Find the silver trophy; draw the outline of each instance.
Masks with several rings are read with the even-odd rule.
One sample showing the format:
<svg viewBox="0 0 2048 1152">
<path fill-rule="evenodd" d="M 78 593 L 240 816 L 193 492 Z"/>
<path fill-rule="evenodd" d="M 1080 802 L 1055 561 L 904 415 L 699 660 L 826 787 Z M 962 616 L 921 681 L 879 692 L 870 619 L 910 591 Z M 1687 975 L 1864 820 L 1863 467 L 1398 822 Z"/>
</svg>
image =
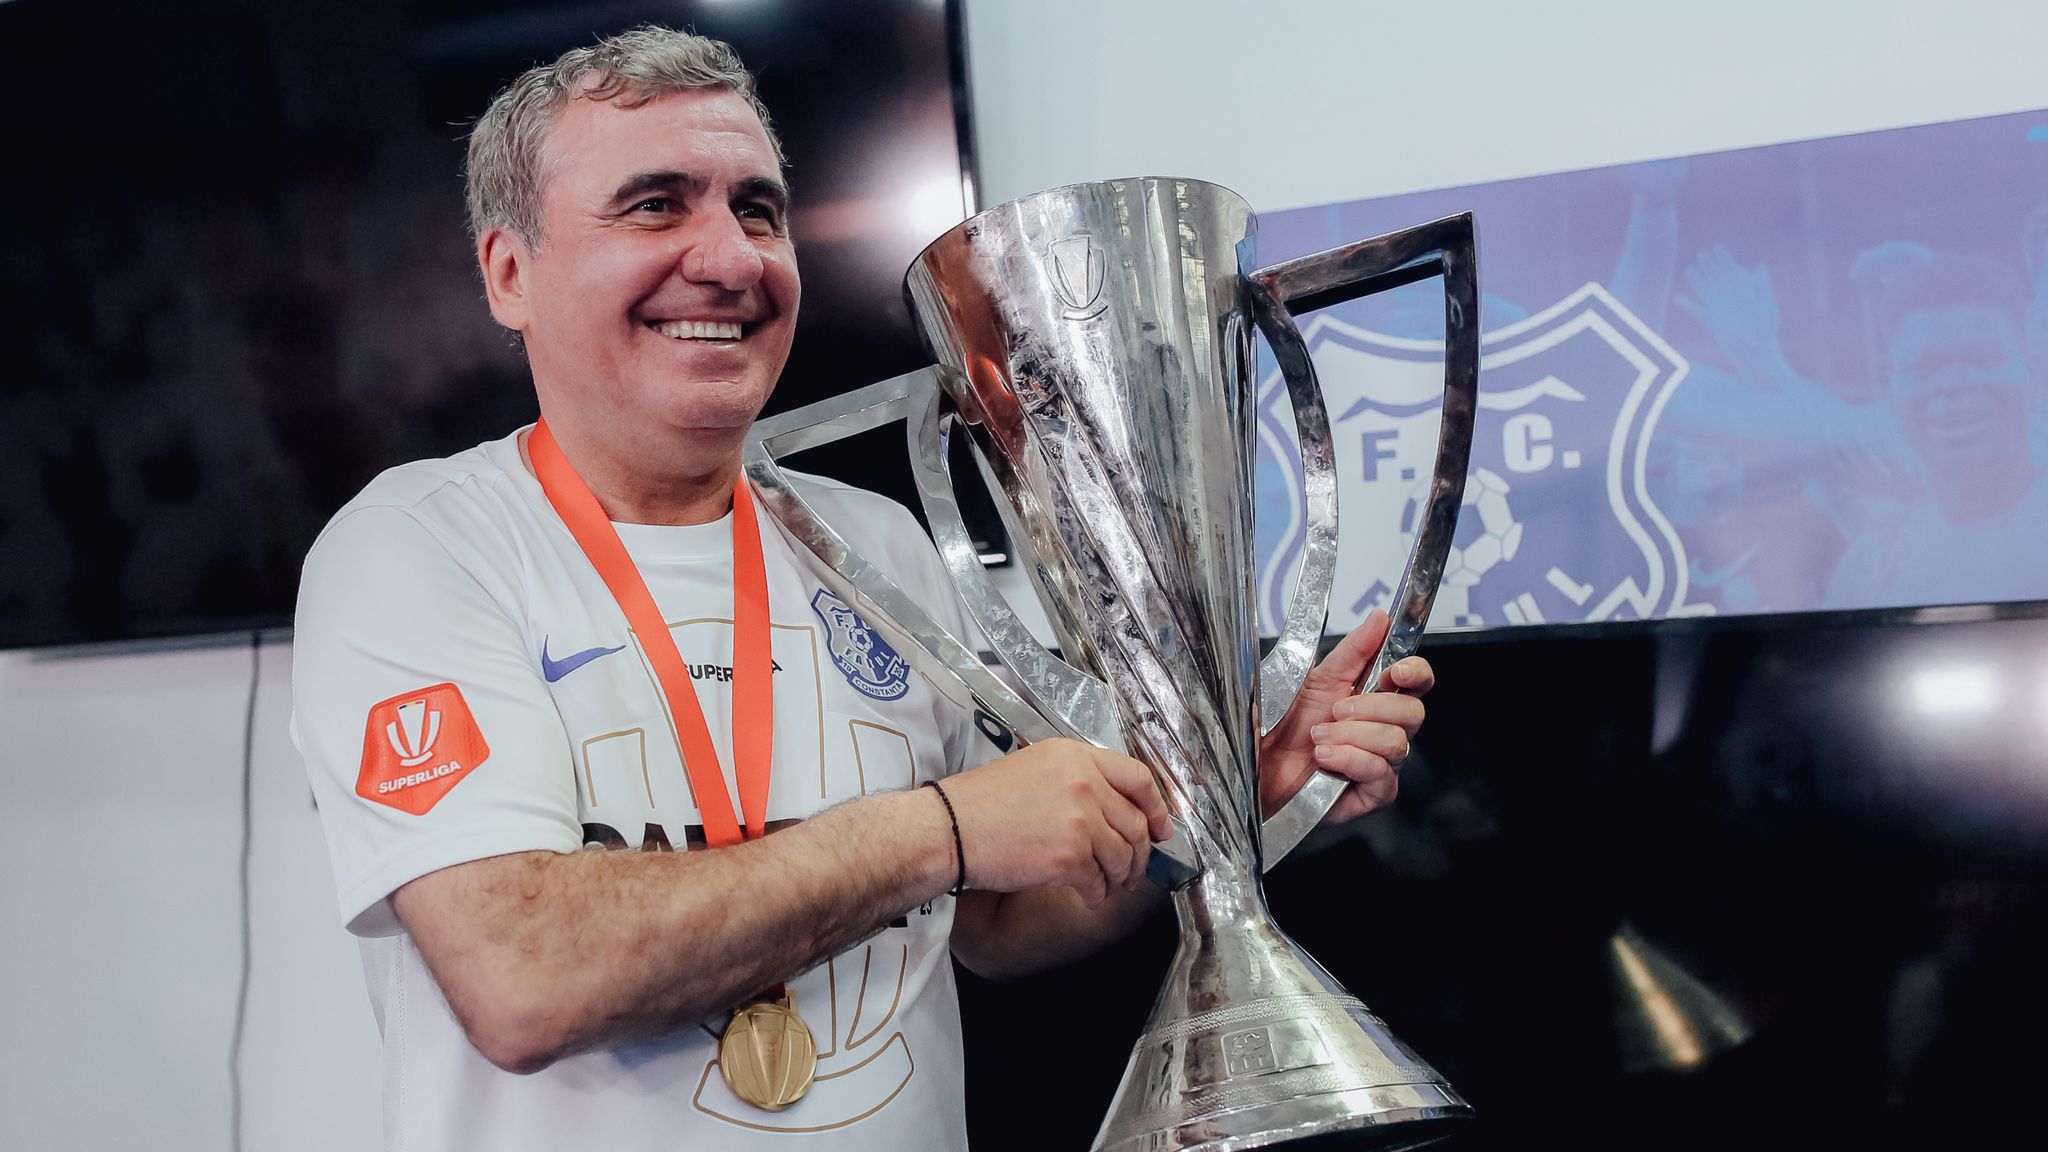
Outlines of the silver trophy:
<svg viewBox="0 0 2048 1152">
<path fill-rule="evenodd" d="M 1122 1152 L 1248 1148 L 1351 1129 L 1378 1148 L 1423 1144 L 1472 1111 L 1448 1083 L 1276 927 L 1259 877 L 1316 825 L 1345 787 L 1342 778 L 1318 772 L 1274 816 L 1260 820 L 1255 758 L 1259 734 L 1284 714 L 1317 656 L 1337 557 L 1336 491 L 1327 413 L 1293 314 L 1441 274 L 1446 297 L 1445 392 L 1437 458 L 1413 549 L 1393 602 L 1391 633 L 1362 684 L 1413 651 L 1430 612 L 1461 501 L 1477 393 L 1478 321 L 1472 219 L 1465 214 L 1262 269 L 1251 269 L 1252 209 L 1224 187 L 1186 179 L 1138 178 L 1056 188 L 979 213 L 933 242 L 909 268 L 905 290 L 937 365 L 757 424 L 745 465 L 771 513 L 831 590 L 850 602 L 947 696 L 996 715 L 1027 742 L 1062 735 L 1129 752 L 1152 767 L 1176 816 L 1176 834 L 1154 852 L 1154 877 L 1173 890 L 1181 946 L 1094 1147 Z M 1000 677 L 814 512 L 782 475 L 777 457 L 902 419 L 931 532 L 972 620 L 1009 675 Z M 1264 333 L 1286 378 L 1304 466 L 1307 534 L 1293 598 L 1277 643 L 1261 661 L 1253 590 L 1254 329 Z M 947 460 L 950 438 L 963 432 L 1058 637 L 1060 657 L 1041 647 L 986 576 L 960 515 Z"/>
</svg>

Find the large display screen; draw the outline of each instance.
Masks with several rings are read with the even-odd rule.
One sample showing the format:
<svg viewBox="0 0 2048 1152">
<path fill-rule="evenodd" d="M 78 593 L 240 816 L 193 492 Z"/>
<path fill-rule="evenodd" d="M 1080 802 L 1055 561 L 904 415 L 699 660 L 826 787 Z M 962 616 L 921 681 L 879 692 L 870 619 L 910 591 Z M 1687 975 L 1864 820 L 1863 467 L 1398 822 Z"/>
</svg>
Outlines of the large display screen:
<svg viewBox="0 0 2048 1152">
<path fill-rule="evenodd" d="M 382 468 L 499 438 L 536 414 L 525 365 L 486 311 L 464 222 L 461 167 L 468 125 L 514 74 L 570 48 L 646 21 L 730 40 L 755 73 L 787 150 L 804 299 L 795 346 L 774 407 L 786 407 L 917 368 L 926 362 L 901 299 L 900 276 L 924 243 L 966 215 L 968 169 L 956 109 L 957 5 L 920 0 L 849 0 L 805 6 L 800 20 L 784 4 L 442 0 L 106 2 L 0 2 L 0 28 L 19 94 L 0 115 L 10 160 L 0 205 L 0 647 L 212 632 L 289 623 L 302 558 L 325 520 Z M 910 492 L 907 477 L 847 455 L 800 462 L 885 491 Z"/>
<path fill-rule="evenodd" d="M 2028 113 L 1830 138 L 1262 215 L 1257 257 L 1266 264 L 1468 209 L 1477 215 L 1483 340 L 1480 412 L 1463 512 L 1432 625 L 1467 627 L 2048 599 L 2048 194 L 2048 113 Z M 1332 631 L 1392 598 L 1435 447 L 1444 303 L 1434 280 L 1304 317 L 1337 439 L 1342 539 Z M 1260 604 L 1267 631 L 1278 630 L 1299 549 L 1298 464 L 1284 387 L 1270 372 L 1261 383 Z"/>
</svg>

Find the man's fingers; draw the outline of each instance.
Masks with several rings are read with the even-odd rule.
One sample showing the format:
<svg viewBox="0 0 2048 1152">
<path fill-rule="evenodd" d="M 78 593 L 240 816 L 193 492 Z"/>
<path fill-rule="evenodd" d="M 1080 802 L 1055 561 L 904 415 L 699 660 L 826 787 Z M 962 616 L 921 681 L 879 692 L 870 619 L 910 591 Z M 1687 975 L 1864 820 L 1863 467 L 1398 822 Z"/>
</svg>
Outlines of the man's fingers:
<svg viewBox="0 0 2048 1152">
<path fill-rule="evenodd" d="M 1385 640 L 1390 624 L 1388 614 L 1376 608 L 1369 612 L 1364 621 L 1343 639 L 1309 674 L 1308 683 L 1329 686 L 1347 686 L 1356 684 L 1364 674 Z"/>
<path fill-rule="evenodd" d="M 1349 746 L 1374 753 L 1395 764 L 1406 757 L 1412 739 L 1404 728 L 1396 724 L 1357 720 L 1335 721 L 1313 727 L 1311 734 L 1317 746 Z"/>
<path fill-rule="evenodd" d="M 1354 784 L 1350 790 L 1369 800 L 1374 807 L 1380 807 L 1393 803 L 1398 793 L 1400 782 L 1398 773 L 1391 772 L 1377 779 Z"/>
<path fill-rule="evenodd" d="M 1152 840 L 1166 840 L 1172 835 L 1170 810 L 1150 769 L 1135 759 L 1109 752 L 1102 752 L 1097 758 L 1098 767 L 1104 780 L 1142 814 Z"/>
<path fill-rule="evenodd" d="M 1130 886 L 1144 876 L 1153 840 L 1152 821 L 1145 812 L 1117 791 L 1107 790 L 1108 794 L 1104 796 L 1102 813 L 1107 825 L 1129 848 L 1129 856 L 1124 858 L 1126 871 L 1120 878 L 1113 874 L 1106 876 L 1112 888 Z M 1137 766 L 1149 785 L 1150 774 L 1141 764 Z M 1150 788 L 1151 795 L 1157 796 L 1157 788 Z"/>
<path fill-rule="evenodd" d="M 1367 814 L 1375 808 L 1369 799 L 1360 796 L 1355 789 L 1347 788 L 1333 805 L 1325 818 L 1327 824 L 1343 824 Z"/>
<path fill-rule="evenodd" d="M 1119 795 L 1112 795 L 1106 798 L 1103 814 L 1105 819 L 1114 832 L 1132 846 L 1134 850 L 1149 846 L 1151 841 L 1149 821 L 1144 813 L 1134 805 L 1127 802 Z"/>
<path fill-rule="evenodd" d="M 1391 779 L 1383 789 L 1354 784 L 1342 793 L 1326 818 L 1328 823 L 1341 824 L 1368 814 L 1391 803 L 1398 788 L 1398 781 Z"/>
<path fill-rule="evenodd" d="M 1099 870 L 1098 870 L 1070 885 L 1086 906 L 1091 909 L 1101 905 L 1108 897 L 1108 888 Z"/>
<path fill-rule="evenodd" d="M 1332 709 L 1333 723 L 1359 721 L 1397 726 L 1413 737 L 1425 719 L 1426 709 L 1419 699 L 1403 694 L 1381 692 L 1353 696 L 1339 701 Z M 1323 725 L 1318 725 L 1310 730 L 1313 739 L 1321 743 L 1322 737 L 1313 735 Z"/>
<path fill-rule="evenodd" d="M 1152 842 L 1149 836 L 1142 836 L 1135 842 L 1129 875 L 1125 879 L 1125 887 L 1135 887 L 1145 882 Z"/>
<path fill-rule="evenodd" d="M 1317 746 L 1315 754 L 1315 762 L 1319 768 L 1343 776 L 1357 784 L 1376 784 L 1394 776 L 1396 770 L 1387 758 L 1359 747 L 1337 744 Z"/>
<path fill-rule="evenodd" d="M 1418 656 L 1409 656 L 1397 662 L 1384 671 L 1376 687 L 1378 691 L 1421 697 L 1433 688 L 1435 680 L 1433 669 L 1425 658 Z"/>
<path fill-rule="evenodd" d="M 1092 838 L 1093 852 L 1099 869 L 1105 895 L 1109 891 L 1121 888 L 1130 876 L 1136 851 L 1132 841 L 1120 832 L 1108 819 L 1097 823 Z"/>
</svg>

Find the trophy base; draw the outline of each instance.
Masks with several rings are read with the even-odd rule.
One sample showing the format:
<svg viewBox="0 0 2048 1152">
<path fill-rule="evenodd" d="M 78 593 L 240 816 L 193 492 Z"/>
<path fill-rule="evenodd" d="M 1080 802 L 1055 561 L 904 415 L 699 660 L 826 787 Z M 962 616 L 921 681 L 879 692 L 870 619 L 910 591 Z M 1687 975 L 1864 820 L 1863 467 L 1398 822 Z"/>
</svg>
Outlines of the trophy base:
<svg viewBox="0 0 2048 1152">
<path fill-rule="evenodd" d="M 1134 1134 L 1111 1144 L 1096 1144 L 1096 1152 L 1234 1152 L 1285 1143 L 1298 1152 L 1341 1148 L 1355 1152 L 1403 1152 L 1437 1143 L 1463 1128 L 1473 1113 L 1468 1105 L 1443 1083 L 1381 1087 L 1308 1096 L 1211 1117 L 1172 1128 Z"/>
<path fill-rule="evenodd" d="M 1096 1152 L 1229 1152 L 1301 1140 L 1379 1150 L 1414 1148 L 1443 1139 L 1473 1112 L 1449 1084 L 1279 930 L 1266 911 L 1255 882 L 1223 880 L 1207 873 L 1174 895 L 1181 922 L 1181 944 L 1144 1035 L 1138 1040 L 1117 1095 L 1093 1145 Z"/>
</svg>

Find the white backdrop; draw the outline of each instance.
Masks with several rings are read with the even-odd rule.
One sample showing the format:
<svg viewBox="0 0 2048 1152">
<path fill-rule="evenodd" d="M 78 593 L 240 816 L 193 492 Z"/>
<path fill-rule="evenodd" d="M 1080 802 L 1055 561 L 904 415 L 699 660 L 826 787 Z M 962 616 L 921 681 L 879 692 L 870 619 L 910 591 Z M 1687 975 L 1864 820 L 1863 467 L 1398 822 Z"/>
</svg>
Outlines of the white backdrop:
<svg viewBox="0 0 2048 1152">
<path fill-rule="evenodd" d="M 980 139 L 984 206 L 1062 183 L 1136 175 L 1180 175 L 1227 184 L 1264 211 L 2048 106 L 2048 5 L 2019 0 L 1376 0 L 968 0 L 969 63 Z"/>
<path fill-rule="evenodd" d="M 2048 4 L 1947 0 L 1735 0 L 1689 5 L 1584 0 L 1372 3 L 1191 0 L 969 0 L 969 52 L 985 205 L 1062 182 L 1146 173 L 1192 175 L 1228 184 L 1268 210 L 1597 165 L 2048 106 Z M 252 664 L 242 643 L 139 655 L 0 654 L 0 844 L 8 875 L 0 890 L 0 1106 L 11 1146 L 215 1151 L 229 1146 L 228 1044 L 240 961 L 237 878 L 243 721 Z M 316 815 L 287 737 L 289 646 L 264 648 L 255 725 L 251 991 L 243 1067 L 245 1148 L 319 1152 L 374 1148 L 378 1142 L 377 1046 L 352 944 L 338 927 Z"/>
</svg>

